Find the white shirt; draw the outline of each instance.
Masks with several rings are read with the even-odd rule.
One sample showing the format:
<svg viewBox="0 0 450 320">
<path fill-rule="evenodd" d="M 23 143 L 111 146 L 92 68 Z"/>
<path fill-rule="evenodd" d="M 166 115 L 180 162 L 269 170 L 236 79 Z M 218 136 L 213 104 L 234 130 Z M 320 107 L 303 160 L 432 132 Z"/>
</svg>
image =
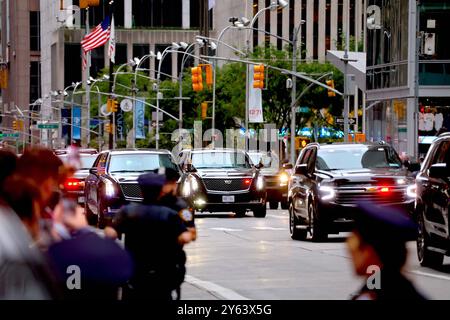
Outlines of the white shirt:
<svg viewBox="0 0 450 320">
<path fill-rule="evenodd" d="M 434 127 L 436 131 L 438 131 L 442 128 L 444 117 L 443 119 L 443 114 L 441 113 L 439 113 L 435 115 L 435 122 Z"/>
<path fill-rule="evenodd" d="M 434 118 L 435 118 L 433 114 L 431 113 L 426 113 L 424 116 L 424 131 L 432 131 L 434 127 Z"/>
</svg>

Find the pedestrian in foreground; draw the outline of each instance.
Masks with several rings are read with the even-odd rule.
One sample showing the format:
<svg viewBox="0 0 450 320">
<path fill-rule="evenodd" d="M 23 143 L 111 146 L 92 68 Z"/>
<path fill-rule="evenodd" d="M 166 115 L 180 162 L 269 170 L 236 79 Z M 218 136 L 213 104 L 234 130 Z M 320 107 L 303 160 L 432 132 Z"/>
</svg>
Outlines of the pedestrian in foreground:
<svg viewBox="0 0 450 320">
<path fill-rule="evenodd" d="M 353 300 L 423 300 L 424 298 L 415 288 L 411 282 L 401 273 L 407 258 L 406 242 L 416 240 L 417 234 L 417 226 L 403 212 L 390 208 L 373 205 L 361 204 L 358 213 L 355 218 L 355 229 L 347 241 L 347 245 L 352 258 L 355 273 L 365 279 L 363 287 L 354 295 Z"/>
</svg>

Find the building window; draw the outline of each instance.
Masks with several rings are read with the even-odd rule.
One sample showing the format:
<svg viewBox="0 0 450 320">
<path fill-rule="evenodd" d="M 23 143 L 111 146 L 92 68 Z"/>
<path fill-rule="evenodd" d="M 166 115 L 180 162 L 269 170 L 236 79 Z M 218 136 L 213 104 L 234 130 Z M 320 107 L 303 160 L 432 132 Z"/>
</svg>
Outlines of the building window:
<svg viewBox="0 0 450 320">
<path fill-rule="evenodd" d="M 98 75 L 105 66 L 105 56 L 104 54 L 105 50 L 105 46 L 94 49 L 94 50 L 91 51 L 91 66 L 90 73 L 92 77 L 97 78 Z"/>
<path fill-rule="evenodd" d="M 30 66 L 30 102 L 32 103 L 41 97 L 41 85 L 40 87 L 41 81 L 41 69 L 40 62 L 38 61 L 31 61 Z"/>
<path fill-rule="evenodd" d="M 150 53 L 150 49 L 148 44 L 133 44 L 133 57 L 138 57 L 136 58 L 142 59 L 142 58 Z M 140 66 L 141 69 L 146 69 L 148 70 L 150 67 L 150 59 L 154 59 L 152 58 L 147 58 Z M 142 71 L 148 75 L 149 71 Z"/>
<path fill-rule="evenodd" d="M 40 51 L 40 12 L 38 11 L 31 11 L 30 14 L 30 50 L 33 51 Z"/>
<path fill-rule="evenodd" d="M 115 65 L 119 65 L 123 64 L 127 62 L 127 44 L 121 43 L 117 43 L 116 46 Z"/>
<path fill-rule="evenodd" d="M 81 64 L 81 48 L 80 44 L 70 43 L 66 43 L 64 51 L 64 84 L 65 88 L 75 82 L 81 81 L 82 77 Z M 55 78 L 57 70 L 53 71 L 52 69 L 52 74 L 55 74 Z M 52 82 L 52 86 L 56 85 Z M 55 50 L 56 52 L 56 45 Z"/>
<path fill-rule="evenodd" d="M 133 8 L 133 26 L 138 27 L 160 28 L 163 27 L 176 27 L 181 28 L 182 24 L 182 0 L 133 0 L 132 6 Z"/>
</svg>

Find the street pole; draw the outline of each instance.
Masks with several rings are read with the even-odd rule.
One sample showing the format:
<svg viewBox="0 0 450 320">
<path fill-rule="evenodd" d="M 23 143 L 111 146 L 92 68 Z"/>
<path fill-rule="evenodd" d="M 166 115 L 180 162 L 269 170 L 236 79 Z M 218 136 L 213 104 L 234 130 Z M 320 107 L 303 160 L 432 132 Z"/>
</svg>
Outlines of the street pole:
<svg viewBox="0 0 450 320">
<path fill-rule="evenodd" d="M 350 25 L 350 10 L 345 17 L 347 17 L 346 21 L 347 25 L 346 30 L 346 45 L 343 59 L 344 65 L 344 78 L 345 76 L 344 83 L 344 142 L 349 142 L 349 117 L 350 103 L 348 85 L 349 87 L 348 74 L 348 63 L 349 55 L 348 57 L 349 47 Z M 348 11 L 350 8 L 348 5 Z"/>
<path fill-rule="evenodd" d="M 86 81 L 86 95 L 87 115 L 87 128 L 89 131 L 90 127 L 90 86 L 88 81 Z M 90 78 L 91 57 L 91 51 L 86 52 L 87 66 L 86 68 L 87 72 L 87 78 L 85 79 L 89 80 Z M 89 23 L 89 6 L 86 10 L 86 34 L 89 34 Z M 89 147 L 90 141 L 90 133 L 88 130 L 86 141 L 87 147 Z"/>
<path fill-rule="evenodd" d="M 132 144 L 132 148 L 136 148 L 136 105 L 136 84 L 134 80 L 134 79 L 131 80 L 132 84 L 132 92 L 133 102 L 132 109 L 133 107 L 132 114 L 132 125 L 133 129 Z"/>
<path fill-rule="evenodd" d="M 111 130 L 109 133 L 109 150 L 113 150 L 115 146 L 115 134 L 116 130 L 115 125 L 115 114 L 113 111 L 109 117 Z M 113 99 L 113 80 L 114 66 L 114 62 L 113 62 L 110 57 L 109 80 L 110 78 L 109 86 L 110 98 Z M 112 17 L 114 13 L 114 1 L 110 1 L 110 16 L 112 19 Z"/>
<path fill-rule="evenodd" d="M 101 144 L 102 132 L 102 121 L 100 120 L 101 118 L 101 103 L 102 101 L 99 88 L 98 85 L 96 86 L 98 98 L 98 148 L 100 153 L 102 150 Z"/>
</svg>

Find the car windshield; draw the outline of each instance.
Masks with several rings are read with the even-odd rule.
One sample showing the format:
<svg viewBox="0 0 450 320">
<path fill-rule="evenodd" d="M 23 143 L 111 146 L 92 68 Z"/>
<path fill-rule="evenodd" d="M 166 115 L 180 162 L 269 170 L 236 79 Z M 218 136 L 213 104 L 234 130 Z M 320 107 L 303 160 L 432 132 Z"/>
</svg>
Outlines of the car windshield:
<svg viewBox="0 0 450 320">
<path fill-rule="evenodd" d="M 319 149 L 317 159 L 317 169 L 329 171 L 334 170 L 368 169 L 379 168 L 401 168 L 402 164 L 398 156 L 392 148 L 386 147 L 360 146 L 355 147 L 347 146 L 344 148 L 323 148 Z"/>
<path fill-rule="evenodd" d="M 265 168 L 267 168 L 271 167 L 273 163 L 272 162 L 277 159 L 275 159 L 271 156 L 267 154 L 263 153 L 251 153 L 249 152 L 248 154 L 253 164 L 255 164 L 255 165 L 261 162 Z"/>
<path fill-rule="evenodd" d="M 97 155 L 80 155 L 80 159 L 81 163 L 80 169 L 83 170 L 90 169 L 95 161 L 97 157 Z M 69 162 L 67 153 L 63 155 L 59 155 L 59 157 L 63 162 L 67 164 Z"/>
<path fill-rule="evenodd" d="M 147 154 L 138 153 L 134 154 L 116 154 L 111 156 L 111 159 L 109 169 L 110 173 L 129 172 L 148 172 L 152 171 L 161 167 L 171 168 L 175 170 L 178 170 L 177 166 L 172 162 L 170 155 L 166 154 Z"/>
<path fill-rule="evenodd" d="M 192 158 L 192 165 L 197 169 L 209 169 L 232 168 L 251 168 L 252 166 L 248 157 L 242 152 L 224 152 L 218 151 L 216 152 L 205 152 L 193 153 Z"/>
</svg>

